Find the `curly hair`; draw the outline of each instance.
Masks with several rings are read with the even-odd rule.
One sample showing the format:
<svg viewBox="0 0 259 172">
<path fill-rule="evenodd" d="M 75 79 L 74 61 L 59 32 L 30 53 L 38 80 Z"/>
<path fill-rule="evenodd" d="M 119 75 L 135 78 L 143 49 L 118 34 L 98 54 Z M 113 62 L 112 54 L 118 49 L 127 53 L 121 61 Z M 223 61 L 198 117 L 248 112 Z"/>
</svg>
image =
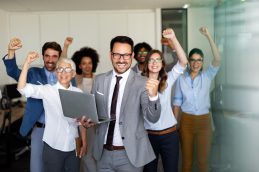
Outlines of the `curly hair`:
<svg viewBox="0 0 259 172">
<path fill-rule="evenodd" d="M 149 77 L 149 71 L 148 66 L 149 60 L 153 54 L 158 53 L 162 60 L 162 67 L 160 71 L 159 72 L 159 81 L 160 79 L 158 90 L 161 93 L 165 90 L 167 86 L 167 82 L 166 82 L 168 77 L 165 69 L 165 64 L 166 66 L 163 53 L 161 51 L 157 50 L 153 49 L 155 50 L 151 50 L 148 54 L 145 60 L 144 67 L 144 69 L 142 73 L 143 76 Z"/>
<path fill-rule="evenodd" d="M 136 44 L 134 47 L 134 57 L 136 60 L 139 51 L 140 51 L 141 48 L 145 48 L 148 52 L 152 50 L 152 48 L 149 44 L 145 42 L 143 42 Z"/>
<path fill-rule="evenodd" d="M 92 61 L 93 66 L 92 71 L 93 73 L 96 72 L 96 69 L 98 65 L 99 61 L 99 56 L 96 50 L 92 48 L 88 47 L 82 47 L 82 48 L 74 53 L 71 59 L 75 62 L 76 66 L 76 73 L 80 75 L 81 73 L 82 75 L 82 71 L 79 67 L 80 64 L 82 59 L 85 57 L 89 57 Z"/>
</svg>

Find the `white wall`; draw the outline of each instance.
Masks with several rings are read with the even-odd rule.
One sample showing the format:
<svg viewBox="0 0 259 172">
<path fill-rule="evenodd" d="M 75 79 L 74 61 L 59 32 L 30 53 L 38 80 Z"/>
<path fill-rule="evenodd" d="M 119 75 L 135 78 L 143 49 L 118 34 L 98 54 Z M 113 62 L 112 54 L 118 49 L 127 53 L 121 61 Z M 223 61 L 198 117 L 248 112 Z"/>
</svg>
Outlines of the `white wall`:
<svg viewBox="0 0 259 172">
<path fill-rule="evenodd" d="M 106 72 L 112 68 L 109 58 L 109 43 L 112 38 L 118 35 L 129 35 L 137 43 L 141 41 L 145 41 L 149 43 L 154 47 L 155 45 L 155 10 L 129 10 L 127 11 L 96 11 L 86 12 L 82 11 L 76 12 L 51 12 L 29 13 L 10 13 L 8 16 L 9 32 L 8 39 L 9 39 L 15 36 L 20 37 L 23 41 L 24 46 L 22 50 L 19 50 L 19 56 L 17 60 L 17 64 L 21 65 L 28 51 L 33 50 L 40 51 L 42 45 L 47 41 L 56 41 L 63 45 L 63 42 L 66 36 L 70 36 L 74 37 L 74 41 L 68 52 L 69 58 L 77 50 L 84 46 L 89 46 L 95 48 L 98 52 L 100 56 L 100 63 L 97 69 L 97 73 Z M 37 63 L 42 65 L 42 60 Z"/>
<path fill-rule="evenodd" d="M 206 37 L 201 34 L 200 35 L 199 28 L 202 26 L 207 26 L 212 36 L 214 35 L 214 9 L 212 8 L 189 8 L 188 11 L 188 20 L 187 18 L 188 24 L 188 54 L 192 48 L 199 48 L 203 51 L 205 60 L 205 65 L 206 67 L 211 60 L 212 58 L 212 55 L 210 47 Z"/>
<path fill-rule="evenodd" d="M 0 35 L 1 40 L 0 43 L 0 55 L 1 59 L 0 64 L 0 85 L 4 84 L 5 83 L 9 82 L 8 79 L 7 74 L 6 76 L 5 68 L 2 61 L 2 56 L 7 53 L 7 44 L 6 44 L 8 39 L 7 38 L 8 29 L 7 26 L 7 13 L 5 11 L 1 10 L 0 11 L 0 22 L 1 20 Z"/>
<path fill-rule="evenodd" d="M 161 49 L 160 41 L 161 35 L 161 13 L 160 9 L 146 9 L 142 10 L 103 11 L 75 11 L 53 12 L 10 12 L 0 11 L 1 25 L 0 35 L 3 41 L 1 41 L 1 56 L 7 52 L 5 48 L 12 37 L 18 37 L 22 39 L 24 47 L 16 52 L 18 65 L 21 66 L 28 51 L 34 50 L 41 52 L 42 45 L 47 41 L 56 41 L 62 45 L 66 36 L 70 36 L 74 37 L 74 41 L 70 48 L 68 53 L 69 57 L 77 50 L 84 46 L 89 46 L 95 48 L 98 52 L 100 56 L 100 63 L 97 69 L 97 74 L 108 71 L 112 68 L 109 58 L 109 45 L 110 41 L 114 36 L 121 35 L 129 35 L 134 41 L 136 43 L 144 41 L 149 43 L 152 47 Z M 207 25 L 213 34 L 213 9 L 209 8 L 190 8 L 188 12 L 188 33 L 189 41 L 188 45 L 189 49 L 195 47 L 199 47 L 204 50 L 205 56 L 211 57 L 210 50 L 207 40 L 199 33 L 198 28 L 203 25 Z M 10 82 L 15 82 L 6 75 L 5 71 L 1 72 L 1 77 L 0 84 L 4 84 Z M 41 67 L 42 63 L 41 59 L 34 64 Z M 1 71 L 4 69 L 1 61 Z M 199 20 L 205 16 L 207 16 L 206 19 Z"/>
</svg>

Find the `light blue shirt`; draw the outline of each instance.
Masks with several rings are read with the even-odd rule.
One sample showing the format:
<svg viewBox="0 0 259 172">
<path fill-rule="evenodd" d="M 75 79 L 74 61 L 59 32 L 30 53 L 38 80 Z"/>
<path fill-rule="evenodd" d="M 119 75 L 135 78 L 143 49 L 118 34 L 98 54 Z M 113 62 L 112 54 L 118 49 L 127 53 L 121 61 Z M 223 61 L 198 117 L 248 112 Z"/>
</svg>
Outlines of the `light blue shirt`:
<svg viewBox="0 0 259 172">
<path fill-rule="evenodd" d="M 55 73 L 53 72 L 48 71 L 45 67 L 44 69 L 45 73 L 46 73 L 47 79 L 48 84 L 53 85 L 57 83 L 57 79 Z"/>
<path fill-rule="evenodd" d="M 152 130 L 163 130 L 173 126 L 177 124 L 177 120 L 176 120 L 174 115 L 172 111 L 171 102 L 171 95 L 172 87 L 175 82 L 180 75 L 184 73 L 183 72 L 185 69 L 185 67 L 182 67 L 178 62 L 172 69 L 169 73 L 168 71 L 167 85 L 166 89 L 161 93 L 159 93 L 160 102 L 161 106 L 161 114 L 159 120 L 155 123 L 153 123 L 149 122 L 146 118 L 144 123 L 145 129 Z"/>
<path fill-rule="evenodd" d="M 183 74 L 185 75 L 180 76 L 176 83 L 176 85 L 173 105 L 178 106 L 180 106 L 182 111 L 189 114 L 197 115 L 201 115 L 209 113 L 210 105 L 210 88 L 212 80 L 213 80 L 217 73 L 219 69 L 219 67 L 214 67 L 213 65 L 209 65 L 208 69 L 199 73 L 194 79 L 191 78 L 189 72 L 187 71 Z"/>
<path fill-rule="evenodd" d="M 45 67 L 44 69 L 47 79 L 48 84 L 53 85 L 57 83 L 57 79 L 55 73 L 53 72 L 48 71 Z M 43 112 L 38 120 L 38 122 L 43 123 L 45 123 L 45 116 L 44 112 Z"/>
</svg>

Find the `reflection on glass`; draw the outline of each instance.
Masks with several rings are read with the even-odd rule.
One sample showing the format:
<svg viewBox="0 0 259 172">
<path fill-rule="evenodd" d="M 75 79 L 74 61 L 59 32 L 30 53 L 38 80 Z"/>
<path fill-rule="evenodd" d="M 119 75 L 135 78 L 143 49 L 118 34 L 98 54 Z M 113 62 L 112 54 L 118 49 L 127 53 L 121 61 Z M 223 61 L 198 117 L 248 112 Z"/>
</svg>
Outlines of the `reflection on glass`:
<svg viewBox="0 0 259 172">
<path fill-rule="evenodd" d="M 243 2 L 239 1 L 230 0 L 223 3 L 215 9 L 215 38 L 220 49 L 222 57 L 222 64 L 221 69 L 216 78 L 215 87 L 211 95 L 212 105 L 212 111 L 215 125 L 214 140 L 212 144 L 211 157 L 210 161 L 211 171 L 216 172 L 257 172 L 259 168 L 258 158 L 259 160 L 259 107 L 257 102 L 259 102 L 259 78 L 257 75 L 259 72 L 258 64 L 259 66 L 259 23 L 257 19 L 259 16 L 259 1 L 247 1 Z"/>
</svg>

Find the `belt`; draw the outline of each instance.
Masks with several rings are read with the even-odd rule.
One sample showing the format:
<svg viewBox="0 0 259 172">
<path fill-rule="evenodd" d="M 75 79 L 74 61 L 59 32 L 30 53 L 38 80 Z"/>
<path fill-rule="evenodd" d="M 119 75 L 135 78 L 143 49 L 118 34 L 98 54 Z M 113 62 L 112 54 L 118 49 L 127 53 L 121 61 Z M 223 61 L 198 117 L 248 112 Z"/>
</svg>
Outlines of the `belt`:
<svg viewBox="0 0 259 172">
<path fill-rule="evenodd" d="M 45 128 L 45 124 L 38 122 L 36 122 L 35 125 L 35 127 L 40 128 Z"/>
<path fill-rule="evenodd" d="M 154 130 L 147 130 L 148 134 L 158 135 L 162 135 L 167 134 L 173 132 L 177 130 L 176 126 L 175 126 L 168 128 L 164 130 L 158 130 L 160 131 Z"/>
<path fill-rule="evenodd" d="M 117 150 L 123 150 L 126 148 L 123 146 L 116 146 L 110 145 L 110 146 L 105 144 L 103 147 L 106 149 L 110 151 Z"/>
</svg>

